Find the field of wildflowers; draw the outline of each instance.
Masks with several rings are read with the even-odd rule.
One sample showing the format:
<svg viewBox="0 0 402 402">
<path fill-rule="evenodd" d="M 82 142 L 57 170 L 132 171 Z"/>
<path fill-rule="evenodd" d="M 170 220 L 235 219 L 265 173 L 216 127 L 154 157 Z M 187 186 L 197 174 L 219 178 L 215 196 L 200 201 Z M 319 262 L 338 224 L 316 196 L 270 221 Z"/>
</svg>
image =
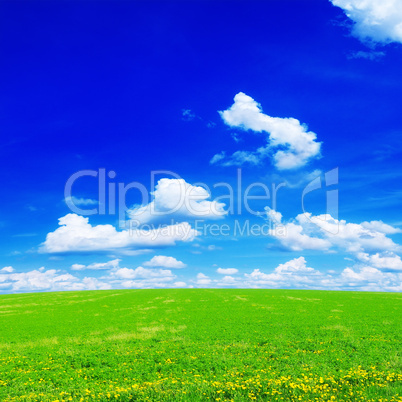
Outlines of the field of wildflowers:
<svg viewBox="0 0 402 402">
<path fill-rule="evenodd" d="M 288 401 L 402 401 L 402 294 L 281 290 L 233 290 L 189 289 L 185 290 L 123 290 L 6 295 L 0 296 L 0 401 L 6 401 Z"/>
</svg>

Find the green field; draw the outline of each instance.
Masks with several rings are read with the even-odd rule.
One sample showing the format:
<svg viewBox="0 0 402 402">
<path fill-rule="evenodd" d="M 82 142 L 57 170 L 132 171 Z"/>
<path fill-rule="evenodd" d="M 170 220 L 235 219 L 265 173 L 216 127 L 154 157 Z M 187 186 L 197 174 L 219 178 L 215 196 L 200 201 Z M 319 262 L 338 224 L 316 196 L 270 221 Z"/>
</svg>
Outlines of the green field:
<svg viewBox="0 0 402 402">
<path fill-rule="evenodd" d="M 0 401 L 244 401 L 248 400 L 267 401 L 402 401 L 402 294 L 281 290 L 125 290 L 4 295 L 0 297 Z"/>
</svg>

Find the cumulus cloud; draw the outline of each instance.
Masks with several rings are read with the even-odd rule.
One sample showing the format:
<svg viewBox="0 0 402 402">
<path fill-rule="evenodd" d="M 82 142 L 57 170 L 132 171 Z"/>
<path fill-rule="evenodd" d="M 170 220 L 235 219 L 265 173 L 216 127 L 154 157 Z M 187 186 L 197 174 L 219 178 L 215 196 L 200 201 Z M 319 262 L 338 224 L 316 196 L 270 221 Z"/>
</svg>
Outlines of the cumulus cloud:
<svg viewBox="0 0 402 402">
<path fill-rule="evenodd" d="M 321 143 L 316 141 L 317 136 L 314 132 L 308 131 L 307 126 L 300 123 L 296 118 L 286 118 L 272 117 L 263 113 L 260 105 L 251 97 L 241 92 L 234 97 L 234 103 L 229 109 L 219 112 L 224 122 L 229 126 L 261 133 L 265 133 L 267 144 L 264 146 L 254 151 L 247 151 L 241 150 L 228 157 L 223 153 L 217 154 L 209 162 L 213 164 L 218 163 L 225 166 L 236 165 L 241 165 L 247 163 L 254 165 L 261 163 L 266 157 L 271 157 L 273 163 L 277 169 L 282 170 L 299 168 L 305 165 L 312 159 L 320 156 Z"/>
<path fill-rule="evenodd" d="M 323 277 L 323 274 L 308 266 L 304 257 L 299 257 L 280 265 L 271 273 L 263 273 L 260 269 L 256 269 L 250 274 L 245 274 L 247 287 L 261 287 L 284 288 L 294 287 L 305 288 L 315 288 L 320 285 L 320 281 Z"/>
<path fill-rule="evenodd" d="M 223 277 L 216 278 L 200 273 L 194 279 L 190 281 L 195 287 L 204 288 L 220 288 L 224 287 L 237 288 L 309 289 L 338 290 L 381 291 L 402 291 L 402 272 L 390 272 L 379 269 L 366 263 L 359 262 L 338 272 L 332 270 L 324 272 L 310 266 L 304 257 L 300 256 L 278 265 L 278 266 L 269 272 L 260 268 L 255 269 L 251 272 L 240 275 L 220 273 Z"/>
<path fill-rule="evenodd" d="M 173 283 L 174 287 L 181 288 L 187 287 L 187 286 L 186 282 L 180 281 L 176 282 Z"/>
<path fill-rule="evenodd" d="M 64 273 L 53 269 L 47 270 L 43 267 L 39 269 L 26 272 L 1 274 L 0 275 L 0 284 L 1 289 L 11 292 L 53 291 L 74 290 L 85 290 L 110 289 L 112 285 L 102 282 L 95 278 L 85 278 L 81 281 L 79 278 L 68 273 Z"/>
<path fill-rule="evenodd" d="M 104 270 L 113 269 L 117 267 L 118 267 L 119 263 L 121 260 L 120 259 L 116 259 L 103 263 L 93 263 L 88 265 L 76 264 L 71 265 L 71 269 L 75 271 L 86 270 Z"/>
<path fill-rule="evenodd" d="M 314 285 L 320 288 L 339 289 L 355 288 L 361 290 L 377 290 L 396 291 L 401 287 L 402 271 L 402 261 L 400 256 L 396 254 L 402 248 L 387 235 L 400 233 L 400 229 L 391 226 L 381 221 L 376 221 L 357 223 L 349 223 L 344 220 L 337 220 L 328 215 L 313 216 L 311 213 L 301 214 L 291 221 L 286 223 L 282 223 L 282 216 L 277 212 L 267 208 L 268 219 L 275 223 L 275 227 L 270 230 L 270 235 L 274 237 L 286 248 L 293 251 L 309 250 L 338 251 L 350 253 L 354 258 L 349 260 L 357 262 L 354 266 L 345 268 L 337 278 L 317 272 L 311 271 L 315 276 Z M 257 270 L 248 278 L 266 285 L 284 285 L 283 274 L 288 274 L 292 270 L 292 280 L 286 282 L 297 284 L 298 280 L 302 284 L 311 284 L 311 277 L 295 277 L 294 273 L 307 272 L 303 265 L 305 261 L 300 260 L 292 260 L 291 269 L 285 264 L 276 268 L 274 273 L 266 275 Z"/>
<path fill-rule="evenodd" d="M 311 289 L 344 290 L 377 291 L 391 291 L 398 292 L 402 290 L 402 274 L 384 272 L 374 267 L 365 265 L 357 264 L 355 266 L 346 268 L 338 274 L 333 271 L 325 273 L 308 266 L 304 257 L 299 257 L 278 266 L 273 272 L 269 273 L 262 272 L 259 268 L 248 274 L 243 275 L 246 278 L 237 280 L 237 286 L 253 288 L 290 288 Z"/>
<path fill-rule="evenodd" d="M 79 290 L 103 290 L 112 289 L 112 286 L 108 283 L 103 282 L 96 278 L 90 277 L 85 277 L 78 286 L 79 287 L 83 288 Z"/>
<path fill-rule="evenodd" d="M 202 273 L 198 273 L 196 277 L 196 282 L 195 280 L 196 285 L 203 286 L 207 286 L 211 284 L 212 282 L 212 281 L 209 277 Z"/>
<path fill-rule="evenodd" d="M 337 281 L 343 289 L 353 289 L 367 291 L 385 291 L 402 292 L 402 274 L 396 274 L 382 271 L 370 266 L 358 266 L 351 268 L 347 268 L 343 270 L 339 278 L 328 282 L 328 283 L 332 287 Z"/>
<path fill-rule="evenodd" d="M 10 273 L 14 272 L 14 270 L 12 266 L 7 266 L 3 268 L 0 271 L 2 273 Z"/>
<path fill-rule="evenodd" d="M 89 219 L 75 214 L 69 214 L 59 219 L 59 223 L 60 227 L 47 235 L 45 242 L 41 246 L 40 251 L 47 253 L 58 253 L 120 250 L 129 249 L 150 249 L 160 247 L 172 246 L 181 241 L 185 242 L 193 240 L 198 234 L 197 230 L 192 229 L 190 224 L 186 222 L 170 225 L 148 230 L 129 230 L 117 231 L 115 227 L 111 225 L 101 225 L 93 226 L 89 223 Z"/>
<path fill-rule="evenodd" d="M 216 272 L 219 274 L 224 275 L 232 275 L 238 273 L 238 269 L 232 268 L 218 268 Z"/>
<path fill-rule="evenodd" d="M 328 250 L 332 248 L 338 248 L 354 254 L 365 252 L 371 252 L 396 251 L 401 248 L 386 235 L 400 232 L 399 230 L 380 221 L 364 222 L 360 224 L 353 223 L 349 223 L 344 220 L 338 220 L 327 214 L 319 215 L 315 216 L 310 213 L 298 214 L 296 218 L 286 223 L 281 222 L 281 215 L 269 208 L 266 208 L 267 218 L 277 225 L 269 231 L 270 235 L 274 237 L 286 248 L 293 251 L 310 250 Z"/>
<path fill-rule="evenodd" d="M 186 268 L 187 265 L 173 257 L 160 255 L 156 255 L 158 256 L 154 256 L 151 260 L 144 263 L 144 266 L 151 267 L 161 267 L 175 269 L 179 269 Z"/>
<path fill-rule="evenodd" d="M 136 207 L 128 211 L 128 214 L 131 219 L 139 224 L 160 222 L 167 219 L 169 220 L 174 219 L 178 221 L 184 220 L 190 218 L 217 219 L 221 218 L 228 213 L 224 210 L 225 204 L 215 201 L 208 201 L 210 195 L 206 189 L 200 186 L 194 186 L 188 183 L 183 179 L 172 179 L 164 178 L 159 180 L 152 195 L 155 198 L 149 204 Z"/>
<path fill-rule="evenodd" d="M 383 270 L 398 271 L 402 271 L 402 261 L 400 256 L 392 252 L 386 251 L 382 253 L 376 253 L 372 255 L 365 253 L 358 253 L 357 258 L 361 261 L 373 267 L 378 268 Z"/>
<path fill-rule="evenodd" d="M 363 222 L 361 225 L 365 228 L 371 230 L 377 231 L 386 234 L 392 234 L 401 233 L 401 229 L 393 227 L 381 221 L 373 221 L 369 222 Z"/>
<path fill-rule="evenodd" d="M 43 267 L 36 270 L 25 272 L 6 271 L 0 270 L 0 291 L 7 292 L 63 291 L 80 290 L 95 290 L 112 289 L 131 288 L 140 289 L 163 288 L 180 288 L 187 287 L 187 283 L 181 280 L 177 280 L 177 276 L 173 274 L 171 270 L 161 269 L 149 269 L 140 266 L 134 269 L 119 266 L 120 260 L 113 260 L 106 263 L 99 263 L 101 267 L 96 269 L 107 270 L 103 276 L 97 278 L 86 276 L 83 278 L 78 276 L 79 272 L 75 274 L 67 273 L 60 270 L 51 269 L 47 270 Z M 97 265 L 97 263 L 90 265 Z"/>
<path fill-rule="evenodd" d="M 148 269 L 140 266 L 134 269 L 126 268 L 119 268 L 111 273 L 108 278 L 111 283 L 118 287 L 129 288 L 147 289 L 154 288 L 179 287 L 183 287 L 183 283 L 179 282 L 174 282 L 176 277 L 170 270 L 158 269 Z M 179 283 L 179 285 L 174 284 Z"/>
<path fill-rule="evenodd" d="M 402 43 L 402 2 L 398 0 L 330 0 L 334 6 L 340 7 L 349 19 L 353 21 L 352 34 L 364 42 L 371 42 L 383 44 L 387 44 L 393 42 Z"/>
<path fill-rule="evenodd" d="M 120 268 L 115 271 L 112 275 L 117 278 L 124 279 L 145 279 L 158 278 L 159 281 L 167 280 L 170 281 L 174 276 L 170 270 L 157 269 L 147 269 L 140 266 L 134 269 L 124 268 Z"/>
</svg>

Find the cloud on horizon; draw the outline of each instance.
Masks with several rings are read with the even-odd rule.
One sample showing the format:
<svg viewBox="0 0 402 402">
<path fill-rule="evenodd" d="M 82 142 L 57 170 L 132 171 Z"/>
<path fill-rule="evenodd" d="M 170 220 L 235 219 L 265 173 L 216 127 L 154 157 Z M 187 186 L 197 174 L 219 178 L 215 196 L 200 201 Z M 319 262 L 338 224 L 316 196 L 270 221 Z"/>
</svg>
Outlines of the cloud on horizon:
<svg viewBox="0 0 402 402">
<path fill-rule="evenodd" d="M 175 269 L 182 269 L 187 267 L 187 265 L 173 257 L 160 255 L 158 255 L 153 257 L 150 261 L 145 262 L 143 265 L 149 267 L 159 267 Z"/>
<path fill-rule="evenodd" d="M 266 208 L 267 220 L 277 226 L 270 230 L 270 235 L 278 240 L 282 246 L 291 251 L 314 250 L 319 250 L 328 251 L 334 248 L 356 255 L 363 253 L 396 252 L 402 248 L 386 235 L 401 233 L 400 228 L 395 228 L 381 221 L 363 222 L 359 224 L 353 223 L 349 223 L 344 220 L 338 220 L 327 214 L 319 215 L 315 216 L 308 212 L 297 215 L 296 218 L 286 223 L 282 223 L 282 214 L 268 207 Z"/>
</svg>

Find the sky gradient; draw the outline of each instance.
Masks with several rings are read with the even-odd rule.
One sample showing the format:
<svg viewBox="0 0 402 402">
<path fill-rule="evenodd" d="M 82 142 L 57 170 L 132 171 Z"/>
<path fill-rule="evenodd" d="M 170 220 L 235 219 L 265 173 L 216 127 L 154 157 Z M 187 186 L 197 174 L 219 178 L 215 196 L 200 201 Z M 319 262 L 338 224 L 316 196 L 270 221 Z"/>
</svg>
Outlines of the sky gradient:
<svg viewBox="0 0 402 402">
<path fill-rule="evenodd" d="M 400 116 L 402 83 L 402 4 L 401 0 L 373 1 L 345 0 L 287 1 L 36 1 L 0 1 L 0 24 L 1 84 L 0 107 L 2 207 L 0 211 L 0 291 L 6 293 L 41 291 L 120 288 L 203 287 L 297 288 L 349 290 L 402 291 L 402 187 L 402 129 Z M 70 177 L 79 172 L 66 199 L 65 187 Z M 244 193 L 262 198 L 249 200 L 250 212 L 244 203 Z"/>
</svg>

